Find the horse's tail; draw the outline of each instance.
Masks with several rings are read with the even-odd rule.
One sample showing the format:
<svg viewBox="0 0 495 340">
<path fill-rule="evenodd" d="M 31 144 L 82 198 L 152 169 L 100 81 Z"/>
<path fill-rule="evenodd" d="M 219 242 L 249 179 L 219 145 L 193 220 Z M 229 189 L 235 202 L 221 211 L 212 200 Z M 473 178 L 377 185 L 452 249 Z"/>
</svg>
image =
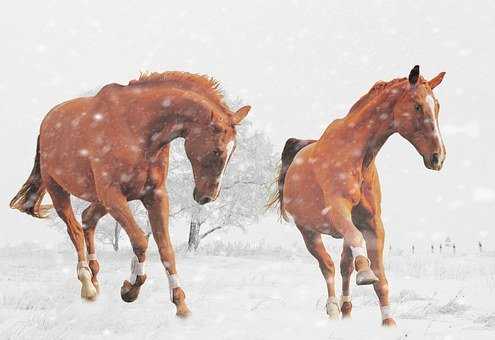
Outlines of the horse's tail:
<svg viewBox="0 0 495 340">
<path fill-rule="evenodd" d="M 26 213 L 37 218 L 44 218 L 48 216 L 48 211 L 51 207 L 51 205 L 43 205 L 41 204 L 43 197 L 46 192 L 46 189 L 41 177 L 40 166 L 40 139 L 38 135 L 37 147 L 34 165 L 29 177 L 15 197 L 10 201 L 10 207 Z"/>
<path fill-rule="evenodd" d="M 277 187 L 275 191 L 272 194 L 267 205 L 268 209 L 277 205 L 278 205 L 279 209 L 280 216 L 286 221 L 288 221 L 288 217 L 283 204 L 284 190 L 285 177 L 289 167 L 293 161 L 296 155 L 300 150 L 306 146 L 315 142 L 315 140 L 302 140 L 294 138 L 291 138 L 286 141 L 281 157 L 281 164 L 279 168 L 278 176 L 276 177 Z"/>
</svg>

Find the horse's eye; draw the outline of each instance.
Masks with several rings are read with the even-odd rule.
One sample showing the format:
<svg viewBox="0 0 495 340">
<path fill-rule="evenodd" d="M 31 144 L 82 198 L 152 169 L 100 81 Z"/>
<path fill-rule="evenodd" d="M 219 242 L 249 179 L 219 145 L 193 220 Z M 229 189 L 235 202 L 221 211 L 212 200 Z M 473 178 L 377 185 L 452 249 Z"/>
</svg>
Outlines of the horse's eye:
<svg viewBox="0 0 495 340">
<path fill-rule="evenodd" d="M 217 149 L 216 148 L 213 152 L 214 155 L 218 157 L 221 156 L 221 151 Z"/>
<path fill-rule="evenodd" d="M 213 126 L 213 132 L 216 134 L 222 133 L 224 131 L 221 127 L 214 125 Z"/>
<path fill-rule="evenodd" d="M 416 112 L 421 112 L 422 110 L 422 108 L 420 104 L 416 104 L 415 107 Z"/>
</svg>

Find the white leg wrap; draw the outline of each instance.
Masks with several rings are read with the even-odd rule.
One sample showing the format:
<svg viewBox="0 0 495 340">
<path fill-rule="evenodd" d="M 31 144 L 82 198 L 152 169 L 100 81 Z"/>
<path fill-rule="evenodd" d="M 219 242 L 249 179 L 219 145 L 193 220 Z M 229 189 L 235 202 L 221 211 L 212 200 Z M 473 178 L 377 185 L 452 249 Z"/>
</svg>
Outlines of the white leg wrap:
<svg viewBox="0 0 495 340">
<path fill-rule="evenodd" d="M 135 283 L 138 275 L 140 275 L 141 276 L 145 274 L 145 267 L 144 269 L 145 262 L 139 262 L 137 256 L 134 256 L 131 261 L 131 275 L 129 281 L 132 285 Z"/>
<path fill-rule="evenodd" d="M 79 261 L 77 265 L 77 275 L 79 280 L 84 277 L 88 277 L 91 278 L 92 276 L 92 272 L 89 266 L 87 261 Z"/>
<path fill-rule="evenodd" d="M 178 288 L 180 286 L 178 274 L 169 274 L 168 270 L 167 272 L 168 281 L 169 285 L 169 289 L 170 297 L 171 301 L 173 301 L 173 290 L 174 288 Z"/>
<path fill-rule="evenodd" d="M 338 301 L 339 300 L 335 297 L 329 297 L 327 301 L 326 308 L 327 316 L 328 314 L 329 318 L 335 320 L 335 319 L 339 319 L 340 315 L 340 309 Z"/>
<path fill-rule="evenodd" d="M 392 311 L 390 306 L 380 306 L 381 313 L 382 317 L 382 321 L 383 320 L 387 319 L 392 318 Z"/>
<path fill-rule="evenodd" d="M 354 261 L 358 256 L 362 256 L 365 257 L 368 261 L 368 262 L 371 266 L 371 262 L 368 257 L 367 254 L 366 244 L 363 241 L 363 246 L 358 247 L 354 247 L 350 246 L 350 247 Z"/>
<path fill-rule="evenodd" d="M 342 308 L 343 303 L 348 302 L 350 303 L 351 301 L 351 296 L 344 296 L 342 295 L 340 299 L 339 307 Z"/>
<path fill-rule="evenodd" d="M 364 244 L 364 246 L 354 247 L 351 246 L 350 248 L 352 253 L 353 258 L 356 259 L 357 256 L 363 256 L 367 258 L 367 254 L 366 247 Z"/>
<path fill-rule="evenodd" d="M 173 290 L 171 289 L 177 288 L 180 286 L 179 283 L 179 279 L 178 274 L 168 274 L 168 271 L 167 273 L 169 285 L 169 289 Z"/>
<path fill-rule="evenodd" d="M 87 261 L 79 261 L 77 267 L 78 270 L 82 268 L 88 269 L 89 271 L 89 265 Z"/>
<path fill-rule="evenodd" d="M 95 253 L 91 254 L 87 254 L 87 260 L 90 261 L 96 261 L 97 259 L 97 257 Z"/>
<path fill-rule="evenodd" d="M 162 261 L 162 263 L 166 271 L 167 277 L 168 278 L 170 297 L 173 302 L 173 289 L 176 288 L 180 287 L 179 278 L 178 274 L 170 274 L 168 267 L 169 267 L 168 262 L 164 261 Z"/>
<path fill-rule="evenodd" d="M 327 304 L 333 304 L 331 303 L 338 304 L 338 301 L 336 297 L 328 297 L 327 302 Z"/>
</svg>

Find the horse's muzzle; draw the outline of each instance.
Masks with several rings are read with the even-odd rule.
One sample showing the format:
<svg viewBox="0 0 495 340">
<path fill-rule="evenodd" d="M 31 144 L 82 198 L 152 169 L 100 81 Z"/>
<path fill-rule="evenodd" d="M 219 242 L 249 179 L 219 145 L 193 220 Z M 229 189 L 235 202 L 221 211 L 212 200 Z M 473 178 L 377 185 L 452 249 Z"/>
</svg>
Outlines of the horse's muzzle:
<svg viewBox="0 0 495 340">
<path fill-rule="evenodd" d="M 445 155 L 440 153 L 434 153 L 429 157 L 425 157 L 424 160 L 425 166 L 429 169 L 437 171 L 441 170 L 442 167 L 445 159 Z"/>
<path fill-rule="evenodd" d="M 203 205 L 208 203 L 214 200 L 210 195 L 205 195 L 199 194 L 197 190 L 195 189 L 194 188 L 193 197 L 194 199 L 198 204 Z"/>
</svg>

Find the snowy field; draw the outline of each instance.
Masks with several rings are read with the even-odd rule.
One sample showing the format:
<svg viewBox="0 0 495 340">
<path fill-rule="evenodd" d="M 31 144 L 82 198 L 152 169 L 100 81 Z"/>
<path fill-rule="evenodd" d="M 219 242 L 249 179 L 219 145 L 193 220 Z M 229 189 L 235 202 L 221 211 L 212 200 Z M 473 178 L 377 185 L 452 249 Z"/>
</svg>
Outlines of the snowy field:
<svg viewBox="0 0 495 340">
<path fill-rule="evenodd" d="M 357 2 L 316 0 L 188 1 L 103 1 L 77 0 L 22 1 L 0 1 L 0 39 L 2 46 L 0 89 L 0 143 L 2 150 L 0 209 L 0 340 L 9 339 L 218 339 L 313 339 L 495 339 L 495 237 L 493 219 L 495 204 L 494 160 L 495 124 L 493 93 L 495 46 L 482 37 L 495 36 L 495 0 L 459 1 L 378 0 Z M 439 123 L 448 154 L 444 169 L 438 173 L 428 172 L 414 148 L 396 133 L 380 151 L 377 161 L 383 193 L 383 218 L 387 232 L 386 267 L 398 329 L 382 330 L 376 296 L 371 287 L 353 287 L 353 320 L 330 322 L 325 315 L 326 288 L 316 262 L 308 253 L 294 225 L 278 224 L 272 217 L 255 225 L 233 218 L 229 220 L 247 228 L 216 231 L 201 242 L 198 254 L 184 252 L 190 221 L 172 222 L 171 233 L 177 251 L 178 269 L 192 315 L 187 321 L 175 318 L 175 307 L 170 303 L 167 281 L 154 244 L 150 242 L 147 280 L 136 303 L 126 304 L 120 298 L 120 285 L 129 275 L 130 252 L 125 239 L 117 253 L 108 245 L 99 244 L 101 295 L 92 303 L 80 301 L 80 284 L 76 277 L 76 255 L 67 236 L 44 223 L 6 207 L 32 170 L 36 139 L 43 116 L 58 103 L 93 92 L 110 83 L 126 84 L 142 71 L 185 71 L 209 75 L 219 80 L 227 96 L 254 107 L 249 116 L 253 129 L 262 133 L 248 143 L 239 144 L 226 173 L 243 175 L 240 193 L 255 193 L 259 202 L 223 193 L 216 212 L 226 213 L 225 205 L 247 217 L 253 216 L 246 203 L 266 204 L 264 190 L 254 189 L 246 174 L 254 175 L 258 184 L 273 180 L 272 160 L 277 161 L 286 139 L 292 138 L 317 139 L 332 120 L 343 117 L 357 100 L 378 81 L 407 76 L 416 63 L 427 80 L 444 70 L 447 78 L 434 92 L 440 103 Z M 192 176 L 170 170 L 169 182 L 177 178 L 176 192 L 191 200 Z M 325 239 L 338 269 L 341 241 Z M 439 244 L 456 245 L 457 254 L 446 248 L 439 254 Z M 172 212 L 180 211 L 180 199 L 171 199 Z M 270 157 L 269 146 L 273 147 L 277 158 Z M 218 227 L 218 222 L 209 220 L 210 227 Z M 438 253 L 431 254 L 429 246 L 433 245 Z M 340 274 L 336 289 L 340 295 Z"/>
<path fill-rule="evenodd" d="M 75 275 L 75 255 L 69 242 L 49 245 L 35 244 L 20 244 L 1 247 L 0 254 L 3 275 L 0 280 L 0 339 L 99 339 L 104 338 L 135 339 L 139 337 L 145 339 L 165 338 L 170 339 L 301 339 L 309 336 L 313 339 L 450 339 L 495 339 L 495 285 L 494 254 L 430 255 L 426 253 L 413 255 L 388 254 L 386 263 L 391 289 L 391 297 L 399 327 L 395 330 L 382 330 L 375 296 L 371 287 L 352 287 L 354 308 L 352 320 L 333 322 L 326 319 L 324 311 L 326 292 L 318 267 L 306 251 L 294 228 L 274 225 L 253 227 L 248 234 L 236 230 L 221 233 L 202 244 L 197 254 L 189 255 L 180 250 L 184 246 L 178 239 L 178 266 L 192 316 L 185 321 L 175 317 L 175 307 L 169 302 L 166 279 L 155 248 L 150 248 L 147 281 L 138 300 L 131 304 L 122 303 L 119 293 L 122 280 L 128 277 L 130 253 L 126 248 L 116 253 L 106 248 L 99 251 L 101 270 L 100 279 L 102 290 L 97 302 L 83 302 L 79 297 L 79 283 Z M 336 263 L 340 241 L 326 240 Z M 185 230 L 175 229 L 176 240 Z M 336 286 L 340 292 L 340 278 Z"/>
</svg>

